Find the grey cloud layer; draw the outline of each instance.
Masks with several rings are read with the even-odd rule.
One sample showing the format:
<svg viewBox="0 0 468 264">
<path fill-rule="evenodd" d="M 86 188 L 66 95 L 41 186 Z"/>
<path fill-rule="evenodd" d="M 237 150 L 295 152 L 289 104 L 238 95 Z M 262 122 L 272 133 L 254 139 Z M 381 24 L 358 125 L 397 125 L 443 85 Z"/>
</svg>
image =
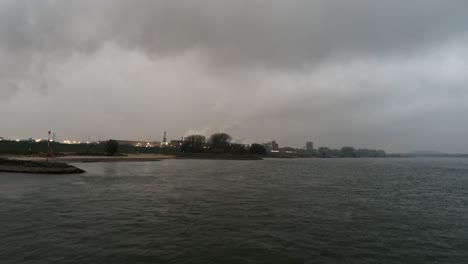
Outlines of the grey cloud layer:
<svg viewBox="0 0 468 264">
<path fill-rule="evenodd" d="M 44 1 L 5 1 L 1 6 L 1 24 L 2 46 L 16 55 L 24 55 L 39 52 L 67 55 L 72 51 L 91 52 L 107 41 L 117 42 L 132 49 L 142 50 L 156 56 L 163 56 L 192 49 L 199 49 L 220 65 L 240 64 L 284 67 L 314 64 L 326 58 L 337 56 L 378 55 L 389 53 L 400 55 L 437 44 L 467 31 L 468 19 L 468 2 L 455 0 L 440 1 L 436 0 L 404 0 L 384 1 L 362 0 L 344 1 L 338 0 L 294 1 L 144 1 Z"/>
<path fill-rule="evenodd" d="M 391 149 L 422 148 L 436 137 L 446 137 L 468 131 L 456 116 L 465 111 L 467 81 L 463 69 L 467 56 L 466 42 L 468 31 L 468 2 L 461 0 L 408 0 L 380 1 L 371 0 L 263 1 L 123 1 L 12 1 L 5 0 L 0 2 L 0 106 L 5 118 L 10 118 L 4 133 L 14 135 L 18 130 L 39 133 L 42 127 L 31 119 L 31 111 L 61 119 L 65 114 L 85 122 L 84 126 L 75 126 L 73 122 L 63 122 L 57 129 L 71 136 L 85 137 L 83 133 L 98 134 L 104 138 L 111 128 L 117 137 L 152 137 L 150 133 L 124 128 L 113 123 L 129 122 L 127 127 L 146 125 L 151 131 L 170 130 L 181 136 L 190 129 L 217 130 L 225 128 L 250 141 L 275 138 L 286 144 L 300 145 L 302 141 L 313 139 L 330 145 L 351 144 Z M 60 107 L 87 105 L 79 112 L 55 113 L 53 108 L 33 110 L 37 106 L 58 101 L 70 101 Z M 461 151 L 467 146 L 452 139 L 428 147 L 448 146 L 446 150 Z M 443 131 L 423 119 L 429 113 L 449 127 Z M 14 110 L 25 104 L 31 106 L 30 112 Z M 105 120 L 112 125 L 100 125 L 99 120 Z M 155 120 L 153 124 L 146 124 L 144 120 Z M 104 103 L 95 99 L 107 97 Z M 11 119 L 11 113 L 20 120 Z"/>
</svg>

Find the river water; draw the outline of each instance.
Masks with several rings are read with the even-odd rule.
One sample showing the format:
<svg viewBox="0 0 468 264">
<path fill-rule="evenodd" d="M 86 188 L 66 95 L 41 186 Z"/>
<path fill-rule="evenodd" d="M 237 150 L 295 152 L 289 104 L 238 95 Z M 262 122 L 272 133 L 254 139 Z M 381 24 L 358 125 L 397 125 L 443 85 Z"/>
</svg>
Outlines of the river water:
<svg viewBox="0 0 468 264">
<path fill-rule="evenodd" d="M 274 159 L 255 161 L 166 160 L 158 162 L 126 163 L 89 163 L 75 164 L 88 172 L 81 175 L 46 175 L 0 174 L 0 263 L 241 263 L 468 263 L 468 159 L 408 158 L 404 159 Z"/>
</svg>

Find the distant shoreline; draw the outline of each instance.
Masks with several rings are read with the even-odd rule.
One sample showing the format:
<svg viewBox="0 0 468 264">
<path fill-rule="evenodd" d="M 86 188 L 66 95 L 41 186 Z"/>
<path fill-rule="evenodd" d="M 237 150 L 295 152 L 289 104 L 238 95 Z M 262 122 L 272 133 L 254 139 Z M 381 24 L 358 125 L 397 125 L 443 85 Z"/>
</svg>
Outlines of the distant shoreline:
<svg viewBox="0 0 468 264">
<path fill-rule="evenodd" d="M 170 155 L 152 154 L 133 154 L 116 156 L 90 155 L 76 155 L 52 157 L 50 159 L 51 162 L 62 163 L 85 163 L 108 162 L 149 162 L 154 161 L 154 162 L 168 159 L 172 159 L 213 160 L 262 160 L 261 157 L 254 155 L 242 155 L 222 154 L 200 153 L 178 153 Z M 45 157 L 37 156 L 23 156 L 7 155 L 6 157 L 11 159 L 23 161 L 29 161 L 40 162 L 45 161 Z"/>
</svg>

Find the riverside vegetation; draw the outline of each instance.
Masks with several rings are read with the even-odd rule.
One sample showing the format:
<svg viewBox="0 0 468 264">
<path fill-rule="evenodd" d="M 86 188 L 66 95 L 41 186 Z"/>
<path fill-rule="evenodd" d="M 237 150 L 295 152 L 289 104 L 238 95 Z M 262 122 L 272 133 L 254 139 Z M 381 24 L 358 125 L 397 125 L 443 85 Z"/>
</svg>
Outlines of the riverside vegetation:
<svg viewBox="0 0 468 264">
<path fill-rule="evenodd" d="M 149 148 L 146 144 L 141 146 L 120 143 L 116 140 L 111 140 L 104 142 L 94 142 L 71 144 L 64 144 L 57 142 L 50 142 L 50 150 L 47 146 L 47 141 L 41 141 L 37 142 L 31 139 L 30 140 L 18 141 L 4 140 L 0 141 L 0 154 L 38 156 L 44 157 L 48 155 L 53 157 L 68 156 L 124 156 L 127 154 L 158 154 L 169 155 L 181 159 L 185 158 L 214 159 L 237 159 L 241 160 L 252 159 L 260 159 L 264 157 L 279 158 L 307 158 L 311 157 L 330 158 L 347 157 L 345 158 L 374 157 L 388 157 L 384 150 L 360 149 L 355 149 L 351 147 L 344 147 L 340 149 L 333 149 L 326 147 L 321 147 L 315 150 L 302 149 L 286 147 L 281 148 L 279 151 L 268 151 L 264 145 L 255 143 L 250 145 L 237 143 L 232 143 L 232 137 L 225 133 L 216 133 L 207 138 L 203 135 L 195 134 L 185 137 L 183 141 L 174 145 L 170 144 L 155 144 Z"/>
</svg>

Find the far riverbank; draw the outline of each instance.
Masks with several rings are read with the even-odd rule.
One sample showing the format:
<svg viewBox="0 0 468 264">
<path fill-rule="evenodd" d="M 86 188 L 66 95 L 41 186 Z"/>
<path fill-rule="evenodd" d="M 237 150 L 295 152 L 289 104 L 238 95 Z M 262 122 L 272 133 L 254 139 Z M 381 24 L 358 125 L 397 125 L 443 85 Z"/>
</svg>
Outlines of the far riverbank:
<svg viewBox="0 0 468 264">
<path fill-rule="evenodd" d="M 52 157 L 48 160 L 52 162 L 65 163 L 81 163 L 104 162 L 140 162 L 159 161 L 167 159 L 199 159 L 222 160 L 262 160 L 262 158 L 255 155 L 243 155 L 223 154 L 201 153 L 177 153 L 172 155 L 154 154 L 133 154 L 112 156 L 98 155 L 71 155 Z M 7 155 L 6 158 L 24 161 L 35 161 L 39 162 L 47 160 L 42 156 L 33 156 L 11 155 Z"/>
</svg>

